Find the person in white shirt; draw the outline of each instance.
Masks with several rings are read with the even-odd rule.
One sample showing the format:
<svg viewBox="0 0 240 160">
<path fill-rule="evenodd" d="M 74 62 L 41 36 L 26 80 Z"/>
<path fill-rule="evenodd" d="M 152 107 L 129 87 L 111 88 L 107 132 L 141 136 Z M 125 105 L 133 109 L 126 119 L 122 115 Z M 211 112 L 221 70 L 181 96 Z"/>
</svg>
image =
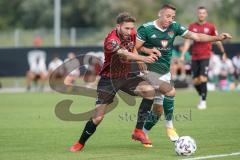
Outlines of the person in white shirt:
<svg viewBox="0 0 240 160">
<path fill-rule="evenodd" d="M 209 81 L 210 83 L 214 83 L 214 85 L 218 83 L 218 80 L 221 68 L 221 62 L 222 64 L 220 56 L 212 52 L 212 54 L 210 58 L 209 64 L 208 75 Z"/>
<path fill-rule="evenodd" d="M 229 88 L 229 87 L 231 88 L 235 88 L 233 87 L 235 86 L 231 87 L 232 85 L 234 71 L 234 67 L 232 61 L 228 58 L 226 56 L 222 58 L 220 72 L 219 76 L 220 82 L 220 88 L 224 90 Z"/>
<path fill-rule="evenodd" d="M 80 71 L 79 68 L 77 68 L 73 70 L 73 67 L 76 66 L 80 66 L 79 62 L 76 58 L 76 57 L 75 53 L 71 52 L 69 53 L 68 54 L 68 59 L 67 57 L 64 61 L 65 68 L 64 66 L 65 70 L 65 72 L 69 73 L 65 79 L 64 82 L 65 85 L 71 85 L 78 79 L 80 75 Z M 70 61 L 71 61 L 71 63 L 67 63 Z"/>
<path fill-rule="evenodd" d="M 64 63 L 63 62 L 57 55 L 55 55 L 52 61 L 49 63 L 48 68 L 48 72 L 49 78 L 52 73 L 54 71 L 60 66 Z M 56 74 L 57 77 L 55 78 L 62 78 L 64 74 L 64 70 L 57 70 L 57 76 Z"/>
<path fill-rule="evenodd" d="M 236 56 L 232 57 L 234 58 L 232 59 L 235 70 L 235 76 L 236 82 L 237 80 L 239 84 L 240 78 L 240 52 L 238 52 Z"/>
<path fill-rule="evenodd" d="M 29 70 L 28 70 L 26 75 L 27 83 L 27 90 L 29 91 L 31 88 L 33 80 L 37 85 L 37 81 L 40 80 L 41 84 L 39 89 L 42 90 L 43 90 L 44 84 L 47 78 L 46 58 L 46 52 L 42 50 L 36 49 L 33 50 L 29 51 L 28 56 Z"/>
</svg>

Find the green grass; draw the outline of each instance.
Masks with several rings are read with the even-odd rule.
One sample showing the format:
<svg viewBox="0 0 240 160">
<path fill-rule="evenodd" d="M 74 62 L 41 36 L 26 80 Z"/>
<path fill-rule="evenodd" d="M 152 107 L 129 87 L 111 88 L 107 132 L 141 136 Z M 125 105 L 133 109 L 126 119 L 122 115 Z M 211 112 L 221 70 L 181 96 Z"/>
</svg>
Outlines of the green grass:
<svg viewBox="0 0 240 160">
<path fill-rule="evenodd" d="M 149 135 L 154 144 L 153 148 L 144 148 L 137 142 L 131 140 L 131 133 L 135 125 L 135 117 L 140 100 L 139 98 L 136 107 L 128 106 L 125 102 L 121 101 L 116 109 L 106 115 L 104 120 L 95 133 L 91 138 L 82 152 L 75 153 L 71 153 L 67 150 L 78 138 L 86 122 L 68 122 L 59 120 L 55 115 L 54 110 L 56 103 L 64 99 L 72 99 L 74 102 L 71 111 L 76 113 L 85 111 L 91 108 L 94 104 L 95 99 L 81 96 L 72 96 L 55 93 L 21 93 L 17 94 L 0 94 L 0 160 L 10 160 L 14 159 L 21 160 L 57 160 L 66 159 L 70 160 L 77 159 L 85 159 L 122 160 L 149 159 L 153 160 L 160 159 L 168 160 L 186 158 L 177 156 L 174 151 L 174 145 L 167 138 L 162 121 L 153 128 Z M 236 92 L 210 92 L 208 98 L 208 109 L 203 111 L 197 110 L 195 106 L 198 102 L 198 97 L 194 91 L 178 91 L 176 98 L 175 117 L 175 125 L 180 135 L 190 135 L 196 140 L 198 148 L 196 154 L 190 157 L 210 155 L 211 154 L 222 154 L 236 152 L 240 152 L 240 105 L 239 101 L 240 95 Z M 225 157 L 219 159 L 240 159 L 239 155 L 231 157 Z M 127 118 L 122 116 L 127 113 L 131 118 Z M 188 118 L 179 117 L 184 114 Z"/>
</svg>

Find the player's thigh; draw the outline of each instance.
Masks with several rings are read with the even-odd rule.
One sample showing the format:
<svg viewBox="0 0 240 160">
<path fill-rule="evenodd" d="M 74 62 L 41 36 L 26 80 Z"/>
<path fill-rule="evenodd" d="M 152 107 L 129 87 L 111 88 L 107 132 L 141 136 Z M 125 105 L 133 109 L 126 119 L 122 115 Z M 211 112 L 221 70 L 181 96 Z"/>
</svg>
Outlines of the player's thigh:
<svg viewBox="0 0 240 160">
<path fill-rule="evenodd" d="M 204 60 L 200 60 L 200 76 L 208 77 L 208 73 L 209 63 L 209 59 L 202 59 Z"/>
<path fill-rule="evenodd" d="M 192 71 L 192 75 L 193 79 L 198 78 L 200 75 L 200 65 L 199 60 L 192 60 L 191 67 Z"/>
<path fill-rule="evenodd" d="M 162 75 L 158 78 L 159 80 L 159 89 L 158 89 L 161 94 L 166 95 L 174 89 L 173 83 L 171 83 L 171 73 L 167 73 L 163 75 Z"/>
<path fill-rule="evenodd" d="M 153 97 L 155 93 L 155 91 L 153 87 L 146 81 L 141 77 L 137 76 L 136 77 L 128 79 L 129 80 L 126 80 L 124 84 L 121 88 L 121 90 L 131 95 L 136 96 L 136 95 L 144 97 Z"/>
<path fill-rule="evenodd" d="M 119 89 L 117 85 L 114 86 L 113 81 L 111 78 L 105 77 L 101 77 L 98 83 L 97 90 L 96 105 L 105 104 L 111 104 L 113 101 L 114 97 L 116 94 L 116 93 Z"/>
</svg>

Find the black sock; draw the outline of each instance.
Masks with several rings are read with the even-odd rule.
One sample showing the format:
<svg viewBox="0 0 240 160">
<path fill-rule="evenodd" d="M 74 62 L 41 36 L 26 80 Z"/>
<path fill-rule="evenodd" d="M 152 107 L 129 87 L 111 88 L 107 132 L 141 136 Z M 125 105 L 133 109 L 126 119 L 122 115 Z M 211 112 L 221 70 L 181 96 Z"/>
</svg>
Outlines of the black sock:
<svg viewBox="0 0 240 160">
<path fill-rule="evenodd" d="M 201 95 L 201 84 L 195 84 L 194 86 L 199 95 L 200 97 Z"/>
<path fill-rule="evenodd" d="M 136 127 L 138 129 L 142 129 L 146 118 L 147 118 L 149 112 L 150 112 L 153 102 L 153 100 L 151 100 L 143 98 L 138 111 L 138 115 Z"/>
<path fill-rule="evenodd" d="M 200 84 L 201 90 L 201 92 L 202 100 L 206 101 L 204 100 L 206 100 L 207 92 L 207 82 L 204 82 Z"/>
<path fill-rule="evenodd" d="M 96 130 L 97 125 L 93 123 L 92 119 L 90 120 L 86 123 L 86 124 L 81 136 L 79 140 L 79 144 L 80 143 L 84 145 L 85 143 L 89 138 Z"/>
</svg>

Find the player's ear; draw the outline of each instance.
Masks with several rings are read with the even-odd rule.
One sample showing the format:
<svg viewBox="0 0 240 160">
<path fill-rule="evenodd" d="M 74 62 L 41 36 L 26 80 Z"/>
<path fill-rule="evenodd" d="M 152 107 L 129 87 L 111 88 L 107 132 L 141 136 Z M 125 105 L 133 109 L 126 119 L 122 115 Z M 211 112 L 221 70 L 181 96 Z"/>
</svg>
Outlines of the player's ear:
<svg viewBox="0 0 240 160">
<path fill-rule="evenodd" d="M 117 24 L 116 27 L 119 31 L 120 29 L 120 24 Z"/>
<path fill-rule="evenodd" d="M 158 12 L 158 16 L 160 19 L 161 15 L 161 11 Z"/>
</svg>

